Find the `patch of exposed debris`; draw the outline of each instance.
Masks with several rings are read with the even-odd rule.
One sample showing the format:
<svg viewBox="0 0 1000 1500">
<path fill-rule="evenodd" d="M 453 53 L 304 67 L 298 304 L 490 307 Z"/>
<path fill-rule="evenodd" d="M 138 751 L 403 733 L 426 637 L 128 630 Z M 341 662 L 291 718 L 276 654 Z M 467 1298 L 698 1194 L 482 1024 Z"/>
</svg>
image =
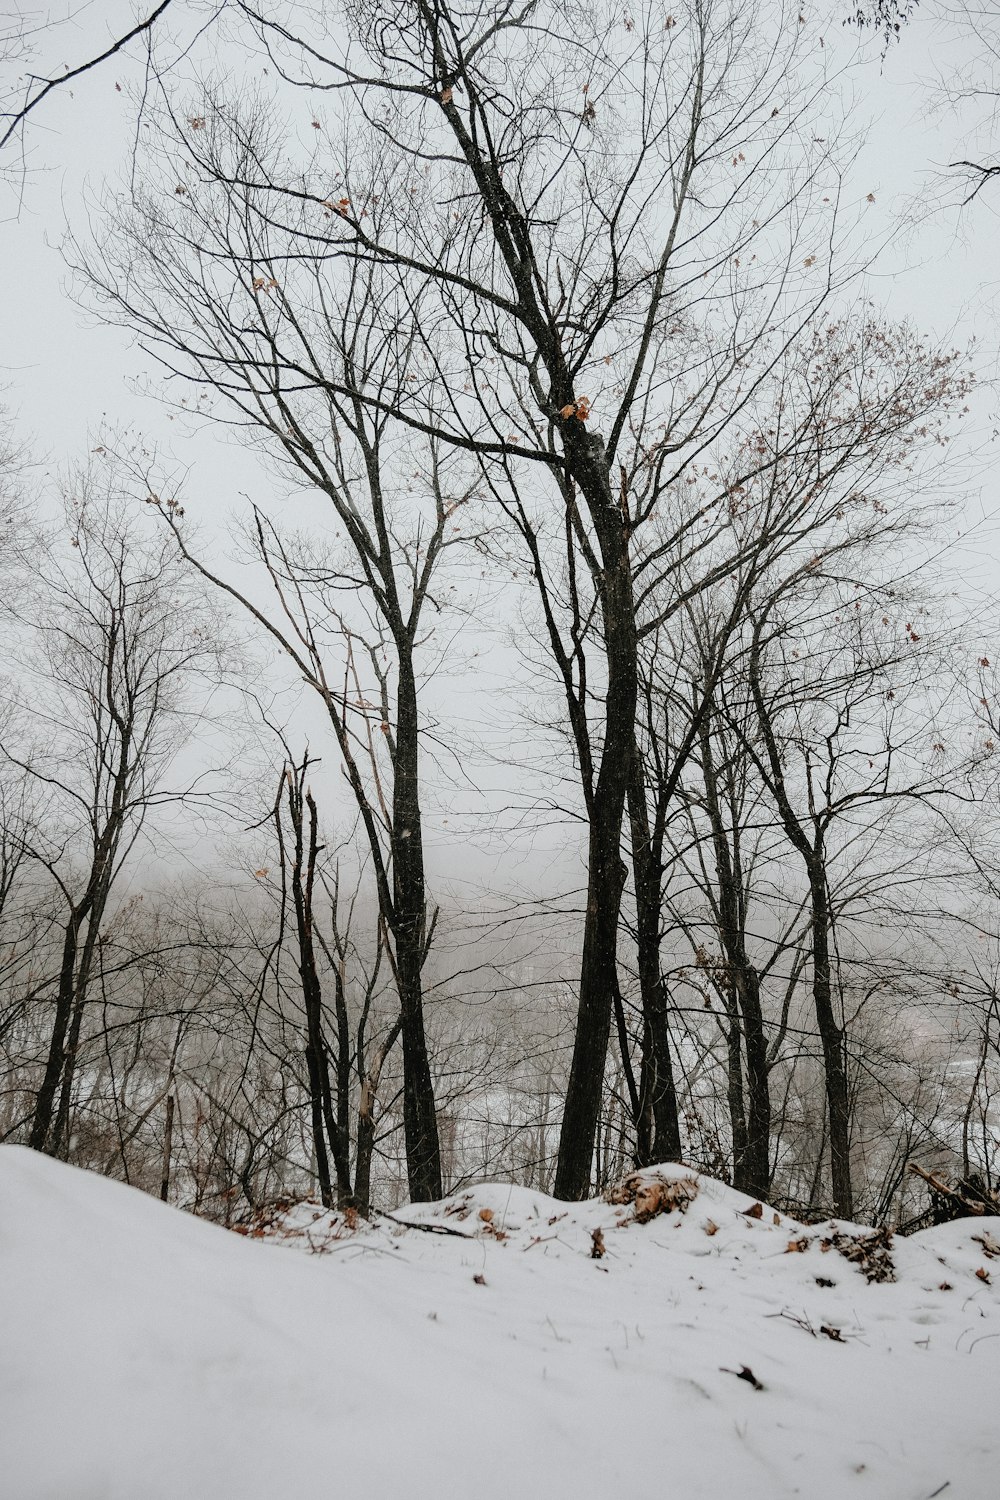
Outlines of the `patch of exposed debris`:
<svg viewBox="0 0 1000 1500">
<path fill-rule="evenodd" d="M 361 1228 L 368 1227 L 355 1208 L 350 1206 L 337 1210 L 326 1208 L 316 1200 L 282 1197 L 247 1210 L 238 1220 L 229 1226 L 236 1233 L 250 1238 L 277 1241 L 302 1242 L 312 1253 L 321 1253 L 335 1242 L 351 1237 Z"/>
<path fill-rule="evenodd" d="M 862 1272 L 869 1283 L 890 1283 L 896 1280 L 895 1266 L 891 1255 L 892 1235 L 888 1227 L 882 1227 L 867 1234 L 859 1235 L 838 1231 L 828 1238 L 820 1241 L 821 1249 L 833 1248 Z"/>
<path fill-rule="evenodd" d="M 697 1178 L 693 1176 L 669 1178 L 658 1172 L 641 1170 L 630 1174 L 609 1189 L 605 1195 L 608 1202 L 617 1206 L 634 1206 L 634 1221 L 643 1224 L 662 1214 L 675 1212 L 685 1213 L 698 1194 L 699 1186 Z"/>
</svg>

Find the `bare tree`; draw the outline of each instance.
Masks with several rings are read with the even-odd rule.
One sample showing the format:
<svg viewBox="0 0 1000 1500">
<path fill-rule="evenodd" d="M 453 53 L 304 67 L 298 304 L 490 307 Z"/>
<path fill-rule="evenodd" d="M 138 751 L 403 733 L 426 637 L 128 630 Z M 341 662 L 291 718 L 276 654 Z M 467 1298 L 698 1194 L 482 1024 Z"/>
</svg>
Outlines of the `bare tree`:
<svg viewBox="0 0 1000 1500">
<path fill-rule="evenodd" d="M 547 641 L 566 700 L 588 826 L 587 885 L 576 1040 L 566 1103 L 556 1192 L 574 1198 L 587 1191 L 607 1051 L 624 874 L 618 849 L 631 772 L 637 695 L 637 627 L 630 539 L 663 490 L 739 403 L 748 357 L 767 335 L 779 348 L 829 288 L 825 271 L 796 298 L 787 274 L 818 187 L 824 152 L 806 155 L 791 187 L 763 189 L 797 152 L 809 98 L 788 88 L 785 75 L 795 36 L 753 49 L 758 19 L 722 6 L 690 8 L 678 19 L 564 25 L 561 6 L 497 4 L 466 15 L 440 0 L 351 12 L 355 34 L 348 55 L 249 5 L 242 6 L 287 80 L 344 102 L 362 132 L 359 151 L 347 120 L 331 161 L 317 117 L 317 155 L 302 168 L 288 162 L 286 132 L 260 109 L 238 109 L 217 91 L 170 120 L 180 143 L 167 169 L 177 213 L 151 193 L 91 275 L 110 303 L 170 365 L 225 393 L 265 375 L 286 399 L 305 384 L 338 409 L 428 435 L 445 451 L 469 454 L 520 536 L 538 583 Z M 407 381 L 386 387 L 379 365 L 322 361 L 304 336 L 304 308 L 352 297 L 360 275 L 374 291 L 363 311 L 367 338 L 406 355 Z M 564 601 L 551 570 L 551 536 L 562 536 L 571 581 Z M 218 344 L 219 310 L 240 307 L 239 343 Z M 732 274 L 745 257 L 746 278 L 733 299 Z M 609 425 L 602 437 L 587 424 L 599 409 Z M 599 658 L 591 672 L 584 661 L 587 641 Z M 303 265 L 315 281 L 304 297 Z M 200 291 L 187 296 L 194 266 Z"/>
<path fill-rule="evenodd" d="M 36 564 L 32 597 L 16 615 L 24 633 L 33 690 L 17 717 L 6 725 L 0 746 L 7 763 L 25 777 L 47 809 L 24 834 L 26 856 L 49 876 L 62 901 L 61 944 L 46 1060 L 34 1105 L 29 1140 L 32 1146 L 57 1153 L 65 1148 L 72 1090 L 89 988 L 114 887 L 152 809 L 182 794 L 165 786 L 165 774 L 186 730 L 185 715 L 196 708 L 189 691 L 195 675 L 212 671 L 219 657 L 218 625 L 186 586 L 171 544 L 151 539 L 127 514 L 112 471 L 77 474 L 59 533 Z"/>
</svg>

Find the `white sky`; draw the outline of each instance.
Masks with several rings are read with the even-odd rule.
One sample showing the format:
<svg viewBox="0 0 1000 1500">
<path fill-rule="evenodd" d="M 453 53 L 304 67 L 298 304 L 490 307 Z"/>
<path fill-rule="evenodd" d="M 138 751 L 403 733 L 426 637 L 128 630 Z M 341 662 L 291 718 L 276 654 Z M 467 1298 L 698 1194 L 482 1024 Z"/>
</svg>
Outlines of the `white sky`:
<svg viewBox="0 0 1000 1500">
<path fill-rule="evenodd" d="M 226 517 L 244 493 L 267 494 L 268 482 L 244 450 L 210 432 L 183 436 L 161 406 L 139 390 L 144 362 L 126 334 L 100 325 L 76 305 L 58 244 L 67 221 L 83 236 L 87 207 L 127 165 L 134 132 L 132 89 L 142 84 L 141 48 L 128 59 L 115 59 L 67 89 L 55 91 L 31 120 L 26 137 L 29 168 L 20 209 L 8 193 L 0 229 L 0 372 L 19 431 L 48 472 L 87 453 L 104 423 L 136 426 L 156 445 L 193 469 L 189 488 L 203 517 L 217 518 L 222 542 Z M 974 45 L 924 9 L 881 63 L 877 43 L 843 86 L 853 98 L 850 126 L 867 137 L 851 177 L 854 195 L 876 194 L 870 221 L 874 238 L 899 228 L 871 278 L 870 295 L 894 317 L 906 317 L 923 330 L 961 345 L 976 335 L 980 376 L 990 382 L 997 372 L 1000 221 L 1000 184 L 989 188 L 964 216 L 942 208 L 935 172 L 961 153 L 962 123 L 948 110 L 932 112 L 928 84 L 936 76 L 963 77 Z M 1000 572 L 1000 535 L 979 520 L 1000 507 L 1000 470 L 992 438 L 994 392 L 990 389 L 976 412 L 978 450 L 969 464 L 968 516 L 977 536 L 960 544 L 951 560 L 959 572 L 992 597 Z M 78 64 L 133 24 L 136 11 L 126 0 L 93 0 L 81 6 L 66 0 L 48 12 L 65 23 L 40 35 L 39 72 Z M 824 0 L 826 53 L 837 62 L 846 61 L 856 42 L 838 19 L 848 10 Z M 176 0 L 170 13 L 173 33 L 191 32 L 209 11 L 200 0 Z M 498 660 L 477 662 L 478 685 L 503 682 L 504 654 Z M 453 849 L 454 821 L 443 827 L 444 808 L 429 831 L 429 843 Z M 505 841 L 477 866 L 481 879 L 513 853 Z M 456 682 L 452 701 L 462 717 L 471 684 Z M 510 721 L 499 698 L 491 704 L 501 736 Z M 541 841 L 551 856 L 562 836 L 554 831 Z M 494 768 L 494 784 L 503 784 L 503 773 Z"/>
</svg>

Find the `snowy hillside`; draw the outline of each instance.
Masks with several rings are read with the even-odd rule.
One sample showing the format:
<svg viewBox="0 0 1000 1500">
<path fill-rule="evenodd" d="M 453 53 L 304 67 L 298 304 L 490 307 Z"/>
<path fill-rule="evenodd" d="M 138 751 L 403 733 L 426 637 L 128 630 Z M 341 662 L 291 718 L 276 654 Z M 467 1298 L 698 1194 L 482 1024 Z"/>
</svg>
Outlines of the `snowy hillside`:
<svg viewBox="0 0 1000 1500">
<path fill-rule="evenodd" d="M 210 1227 L 127 1188 L 13 1146 L 0 1148 L 0 1496 L 6 1500 L 305 1500 L 328 1495 L 545 1500 L 729 1496 L 745 1499 L 992 1500 L 1000 1491 L 1000 1220 L 966 1220 L 884 1246 L 832 1225 L 804 1228 L 720 1184 L 673 1167 L 646 1175 L 635 1201 L 568 1206 L 521 1189 L 493 1185 L 399 1214 L 355 1233 L 339 1217 L 302 1205 L 264 1232 L 276 1244 Z"/>
</svg>

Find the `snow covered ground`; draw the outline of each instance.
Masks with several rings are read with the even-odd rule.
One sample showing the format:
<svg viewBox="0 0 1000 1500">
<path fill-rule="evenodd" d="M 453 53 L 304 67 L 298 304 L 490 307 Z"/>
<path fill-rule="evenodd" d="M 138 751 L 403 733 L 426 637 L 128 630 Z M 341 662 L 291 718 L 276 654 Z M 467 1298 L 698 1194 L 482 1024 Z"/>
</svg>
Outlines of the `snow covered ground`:
<svg viewBox="0 0 1000 1500">
<path fill-rule="evenodd" d="M 638 1203 L 566 1205 L 519 1188 L 485 1185 L 438 1206 L 402 1209 L 395 1218 L 357 1231 L 309 1204 L 290 1211 L 260 1240 L 211 1227 L 122 1186 L 15 1147 L 0 1147 L 0 1498 L 7 1500 L 307 1500 L 353 1494 L 425 1500 L 568 1500 L 810 1496 L 812 1500 L 996 1500 L 1000 1487 L 1000 1220 L 965 1220 L 893 1242 L 894 1282 L 867 1281 L 864 1262 L 846 1259 L 861 1230 L 830 1243 L 838 1226 L 803 1227 L 704 1177 L 687 1207 L 636 1220 L 689 1174 L 673 1167 L 646 1175 Z M 865 1256 L 876 1275 L 884 1258 L 874 1246 Z"/>
</svg>

